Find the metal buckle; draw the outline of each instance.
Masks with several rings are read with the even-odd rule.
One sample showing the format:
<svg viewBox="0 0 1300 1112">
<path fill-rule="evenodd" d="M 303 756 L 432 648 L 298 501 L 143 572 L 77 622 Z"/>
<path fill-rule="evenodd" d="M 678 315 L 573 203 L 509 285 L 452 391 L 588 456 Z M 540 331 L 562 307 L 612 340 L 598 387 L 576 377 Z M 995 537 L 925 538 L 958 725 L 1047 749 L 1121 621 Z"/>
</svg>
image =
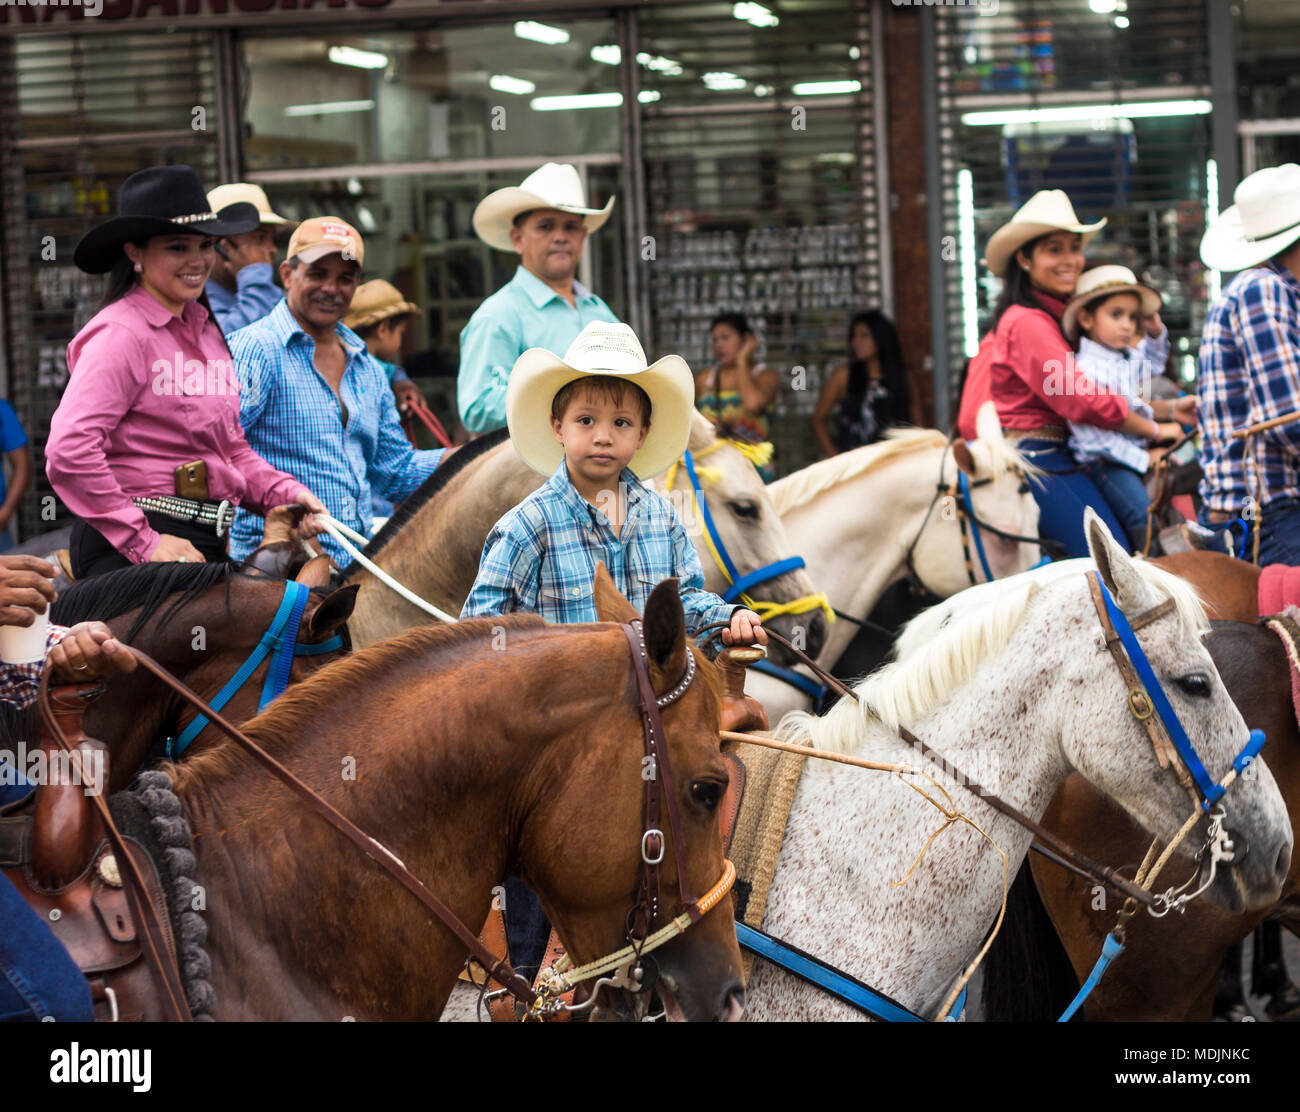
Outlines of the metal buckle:
<svg viewBox="0 0 1300 1112">
<path fill-rule="evenodd" d="M 1129 692 L 1128 701 L 1131 713 L 1140 721 L 1145 721 L 1153 716 L 1155 708 L 1146 692 L 1141 690 L 1133 690 Z"/>
<path fill-rule="evenodd" d="M 661 863 L 665 853 L 665 843 L 663 831 L 655 827 L 644 831 L 641 843 L 641 854 L 643 862 L 653 866 Z M 652 836 L 658 837 L 658 856 L 652 859 L 648 854 L 647 841 Z"/>
<path fill-rule="evenodd" d="M 218 538 L 224 536 L 232 524 L 235 516 L 235 509 L 229 500 L 222 500 L 217 507 L 215 526 L 215 533 Z"/>
</svg>

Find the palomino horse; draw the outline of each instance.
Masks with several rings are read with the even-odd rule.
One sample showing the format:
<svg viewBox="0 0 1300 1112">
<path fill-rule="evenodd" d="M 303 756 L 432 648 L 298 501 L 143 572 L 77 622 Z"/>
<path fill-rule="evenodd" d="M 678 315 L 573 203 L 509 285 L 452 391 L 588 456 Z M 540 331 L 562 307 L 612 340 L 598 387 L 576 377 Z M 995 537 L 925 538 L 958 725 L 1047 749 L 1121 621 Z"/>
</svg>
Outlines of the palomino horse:
<svg viewBox="0 0 1300 1112">
<path fill-rule="evenodd" d="M 916 766 L 921 758 L 895 732 L 904 723 L 950 763 L 1032 818 L 1039 817 L 1066 776 L 1076 769 L 1166 842 L 1197 809 L 1171 770 L 1163 769 L 1141 723 L 1126 713 L 1128 685 L 1107 654 L 1096 652 L 1101 626 L 1085 573 L 1063 575 L 1047 568 L 963 592 L 953 618 L 921 651 L 882 669 L 857 687 L 861 704 L 844 699 L 823 719 L 795 713 L 781 725 L 786 740 L 809 741 L 821 748 Z M 931 772 L 977 829 L 958 821 L 927 846 L 927 838 L 947 823 L 912 786 L 944 799 L 932 783 L 808 760 L 797 788 L 768 899 L 762 928 L 865 981 L 921 1016 L 933 1016 L 955 993 L 956 981 L 999 912 L 1004 887 L 1029 850 L 1032 834 L 932 764 Z M 1090 512 L 1087 525 L 1090 547 L 1102 582 L 1127 620 L 1138 625 L 1150 665 L 1166 680 L 1196 751 L 1216 774 L 1227 770 L 1248 741 L 1248 731 L 1199 639 L 1205 619 L 1192 591 L 1176 578 L 1128 557 Z M 1275 900 L 1289 866 L 1293 838 L 1285 806 L 1269 769 L 1257 761 L 1254 779 L 1232 785 L 1224 801 L 1231 829 L 1248 840 L 1252 851 L 1218 876 L 1209 898 L 1227 900 L 1238 889 L 1252 907 Z M 765 961 L 757 961 L 749 987 L 749 1015 L 755 1018 L 860 1018 L 856 1010 Z M 1207 834 L 1203 814 L 1174 860 L 1185 862 Z M 1159 616 L 1167 599 L 1174 609 Z"/>
<path fill-rule="evenodd" d="M 481 924 L 503 875 L 525 875 L 577 963 L 623 948 L 643 854 L 643 736 L 633 659 L 624 629 L 616 624 L 549 626 L 531 614 L 411 630 L 337 662 L 292 689 L 244 728 L 251 738 L 410 868 L 465 924 Z M 423 1019 L 437 1016 L 467 955 L 463 944 L 242 750 L 223 742 L 168 770 L 194 835 L 195 879 L 205 890 L 217 1019 Z M 717 808 L 730 773 L 717 744 L 718 691 L 710 669 L 686 670 L 698 658 L 688 643 L 674 583 L 653 591 L 644 618 L 645 657 L 655 694 L 685 688 L 661 713 L 672 768 L 678 835 L 667 842 L 658 881 L 661 916 L 678 913 L 678 853 L 693 893 L 709 892 L 725 874 Z M 731 903 L 723 898 L 703 918 L 654 952 L 656 991 L 670 1015 L 695 1019 L 737 1017 L 743 996 Z M 651 996 L 604 988 L 602 1006 L 628 1016 L 642 1012 Z"/>
<path fill-rule="evenodd" d="M 498 518 L 547 480 L 523 464 L 501 431 L 476 441 L 454 453 L 401 507 L 365 550 L 376 564 L 421 597 L 453 615 L 458 613 L 475 580 L 485 539 Z M 739 445 L 718 438 L 707 418 L 695 413 L 688 449 L 708 466 L 708 499 L 714 525 L 742 575 L 794 554 L 758 473 Z M 429 623 L 428 616 L 383 585 L 372 574 L 354 562 L 344 579 L 361 587 L 351 625 L 355 645 L 364 646 L 413 625 Z M 811 595 L 814 587 L 806 572 L 796 569 L 772 579 L 753 591 L 762 599 L 784 604 Z M 807 647 L 816 651 L 825 635 L 825 619 L 818 613 L 787 614 L 773 619 L 774 628 L 794 638 L 796 625 Z M 729 585 L 713 559 L 703 524 L 684 513 L 684 522 L 699 551 L 707 588 L 721 594 Z M 678 468 L 672 498 L 684 507 L 690 506 L 685 468 Z"/>
<path fill-rule="evenodd" d="M 83 620 L 103 620 L 121 640 L 146 652 L 210 702 L 249 658 L 271 626 L 286 594 L 286 583 L 243 573 L 229 564 L 152 563 L 94 577 L 72 586 L 55 602 L 51 619 L 67 626 Z M 109 745 L 110 791 L 122 790 L 157 739 L 182 735 L 194 717 L 193 707 L 180 703 L 147 672 L 108 678 L 106 695 L 89 705 L 84 721 L 86 732 Z M 296 628 L 285 631 L 294 645 L 326 647 L 327 652 L 291 654 L 287 682 L 299 682 L 346 651 L 346 625 L 355 593 L 354 586 L 326 592 L 327 560 L 309 562 L 297 580 L 312 589 Z M 237 724 L 255 715 L 272 658 L 270 653 L 234 691 L 222 714 Z M 196 749 L 222 735 L 207 725 L 193 738 Z M 327 645 L 340 632 L 344 635 L 337 649 Z M 31 740 L 37 736 L 34 727 L 25 732 Z"/>
<path fill-rule="evenodd" d="M 982 562 L 964 548 L 978 531 L 990 572 L 998 578 L 1028 569 L 1040 559 L 1037 545 L 1006 540 L 967 521 L 964 536 L 956 501 L 946 493 L 958 484 L 959 466 L 969 475 L 970 499 L 977 517 L 1010 536 L 1035 537 L 1039 510 L 1024 478 L 1033 469 L 1002 436 L 991 405 L 980 416 L 980 439 L 969 444 L 969 452 L 950 450 L 946 435 L 932 429 L 897 432 L 885 441 L 836 456 L 803 469 L 768 487 L 787 533 L 796 539 L 814 580 L 841 612 L 860 620 L 867 617 L 888 586 L 910 574 L 930 593 L 943 598 L 986 578 Z M 750 670 L 745 691 L 760 700 L 773 723 L 790 711 L 811 709 L 812 699 L 786 682 Z M 819 658 L 819 665 L 830 670 L 859 629 L 842 619 L 833 624 Z"/>
</svg>

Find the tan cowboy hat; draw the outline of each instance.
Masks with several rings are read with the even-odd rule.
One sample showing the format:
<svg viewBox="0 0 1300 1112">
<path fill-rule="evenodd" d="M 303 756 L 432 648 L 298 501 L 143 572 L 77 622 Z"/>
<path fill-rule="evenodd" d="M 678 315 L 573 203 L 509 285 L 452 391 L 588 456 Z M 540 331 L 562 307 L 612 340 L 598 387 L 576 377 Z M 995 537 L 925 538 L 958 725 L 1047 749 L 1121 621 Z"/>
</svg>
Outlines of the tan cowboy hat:
<svg viewBox="0 0 1300 1112">
<path fill-rule="evenodd" d="M 1077 339 L 1078 327 L 1078 314 L 1089 302 L 1116 294 L 1128 292 L 1134 293 L 1139 297 L 1141 314 L 1148 316 L 1159 311 L 1162 304 L 1160 296 L 1152 289 L 1139 283 L 1131 270 L 1120 265 L 1106 265 L 1093 268 L 1083 273 L 1077 283 L 1074 294 L 1067 304 L 1062 316 L 1061 325 L 1066 336 L 1072 343 Z"/>
<path fill-rule="evenodd" d="M 390 318 L 409 315 L 419 315 L 421 311 L 417 305 L 404 299 L 400 291 L 384 279 L 374 279 L 357 287 L 348 311 L 343 318 L 344 326 L 354 330 L 364 328 Z"/>
<path fill-rule="evenodd" d="M 1062 190 L 1043 190 L 1036 193 L 1017 211 L 1009 222 L 1001 227 L 992 235 L 986 248 L 984 263 L 999 277 L 1003 277 L 1008 262 L 1016 250 L 1031 240 L 1051 232 L 1066 231 L 1082 235 L 1085 248 L 1095 233 L 1107 224 L 1105 217 L 1094 224 L 1086 225 L 1079 222 L 1068 196 Z"/>
<path fill-rule="evenodd" d="M 1220 213 L 1204 234 L 1200 248 L 1201 259 L 1208 268 L 1232 272 L 1242 270 L 1261 264 L 1300 239 L 1300 165 L 1289 164 L 1261 169 L 1245 178 L 1234 190 L 1234 204 Z"/>
<path fill-rule="evenodd" d="M 509 377 L 506 399 L 506 420 L 516 452 L 530 468 L 550 476 L 565 454 L 551 427 L 551 407 L 555 394 L 570 382 L 588 375 L 606 375 L 622 378 L 639 386 L 651 399 L 652 422 L 645 440 L 628 465 L 639 478 L 645 479 L 661 473 L 682 456 L 688 442 L 694 409 L 694 382 L 691 370 L 683 358 L 670 354 L 647 366 L 644 350 L 631 327 L 621 323 L 594 322 L 587 325 L 570 346 L 563 358 L 543 348 L 530 348 L 517 359 Z"/>
<path fill-rule="evenodd" d="M 482 240 L 496 249 L 511 252 L 510 229 L 517 215 L 531 210 L 547 208 L 583 216 L 588 232 L 595 231 L 607 221 L 614 203 L 612 196 L 602 210 L 587 207 L 578 171 L 573 165 L 548 162 L 528 176 L 519 186 L 500 189 L 490 194 L 479 203 L 473 215 L 473 227 Z"/>
<path fill-rule="evenodd" d="M 290 221 L 273 212 L 268 198 L 264 190 L 258 185 L 243 182 L 228 184 L 216 187 L 207 194 L 209 203 L 213 209 L 218 211 L 228 205 L 236 203 L 250 203 L 258 210 L 261 225 L 288 225 Z"/>
</svg>

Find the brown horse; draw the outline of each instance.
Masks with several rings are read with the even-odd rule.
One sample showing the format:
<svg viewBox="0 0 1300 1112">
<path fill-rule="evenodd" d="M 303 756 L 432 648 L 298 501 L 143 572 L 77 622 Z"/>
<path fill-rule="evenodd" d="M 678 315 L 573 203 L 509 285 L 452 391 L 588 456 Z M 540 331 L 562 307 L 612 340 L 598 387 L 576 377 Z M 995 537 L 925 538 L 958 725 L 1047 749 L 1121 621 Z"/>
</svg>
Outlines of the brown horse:
<svg viewBox="0 0 1300 1112">
<path fill-rule="evenodd" d="M 1213 620 L 1252 622 L 1259 618 L 1258 595 L 1260 568 L 1250 563 L 1222 553 L 1195 551 L 1157 558 L 1152 562 L 1190 582 L 1197 590 L 1205 604 L 1207 616 Z"/>
<path fill-rule="evenodd" d="M 635 901 L 643 828 L 642 733 L 631 654 L 622 628 L 610 625 L 549 626 L 533 615 L 514 615 L 412 630 L 339 661 L 291 689 L 245 729 L 254 740 L 405 863 L 467 924 L 481 924 L 503 875 L 521 875 L 534 888 L 575 962 L 589 961 L 624 947 L 627 914 Z M 464 944 L 239 748 L 225 742 L 169 770 L 194 835 L 195 879 L 204 891 L 217 1019 L 436 1019 L 466 958 Z M 669 845 L 660 875 L 662 908 L 675 915 L 680 903 L 674 854 L 683 850 L 688 880 L 697 894 L 713 888 L 725 870 L 716 808 L 729 777 L 717 734 L 719 692 L 710 667 L 703 661 L 694 683 L 662 713 L 685 844 Z M 744 989 L 730 900 L 724 899 L 697 923 L 655 952 L 660 996 L 668 1011 L 690 1018 L 736 1017 Z M 647 602 L 644 627 L 651 682 L 659 694 L 679 683 L 691 652 L 675 583 L 658 587 Z M 645 998 L 604 987 L 601 1007 L 625 1015 L 642 1010 Z M 623 619 L 635 616 L 626 601 L 612 611 L 607 599 L 600 614 Z"/>
<path fill-rule="evenodd" d="M 208 701 L 216 695 L 247 660 L 271 625 L 286 591 L 284 582 L 244 573 L 230 564 L 149 563 L 84 580 L 60 595 L 51 614 L 53 621 L 67 625 L 86 620 L 103 620 L 122 641 L 142 649 Z M 196 715 L 192 707 L 181 702 L 145 671 L 109 678 L 105 695 L 90 705 L 84 720 L 86 732 L 109 745 L 110 792 L 125 786 L 158 738 L 179 735 Z M 354 586 L 327 593 L 328 561 L 321 557 L 300 570 L 297 580 L 313 589 L 296 631 L 298 645 L 319 645 L 343 632 L 342 647 L 321 655 L 294 655 L 288 681 L 295 684 L 347 651 L 346 624 L 357 591 Z M 236 724 L 256 715 L 269 660 L 259 665 L 233 695 L 222 713 Z M 222 736 L 208 725 L 192 741 L 191 752 Z M 35 739 L 36 730 L 29 728 L 24 735 Z"/>
</svg>

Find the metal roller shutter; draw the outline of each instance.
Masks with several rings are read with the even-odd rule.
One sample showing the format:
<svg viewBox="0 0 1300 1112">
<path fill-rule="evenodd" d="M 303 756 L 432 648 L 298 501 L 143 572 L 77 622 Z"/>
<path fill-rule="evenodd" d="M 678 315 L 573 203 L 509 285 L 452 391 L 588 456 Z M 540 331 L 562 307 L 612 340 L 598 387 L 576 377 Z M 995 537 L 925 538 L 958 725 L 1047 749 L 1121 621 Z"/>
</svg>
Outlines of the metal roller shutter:
<svg viewBox="0 0 1300 1112">
<path fill-rule="evenodd" d="M 130 173 L 150 165 L 188 162 L 206 183 L 217 184 L 218 117 L 214 85 L 212 32 L 164 34 L 37 34 L 0 40 L 0 101 L 17 107 L 0 120 L 1 202 L 3 206 L 4 318 L 7 355 L 7 395 L 29 436 L 33 456 L 34 492 L 25 499 L 19 514 L 22 536 L 48 531 L 68 522 L 68 512 L 53 498 L 44 473 L 44 446 L 51 417 L 67 379 L 65 345 L 97 309 L 104 281 L 78 271 L 71 260 L 79 236 L 116 211 L 117 188 Z"/>
<path fill-rule="evenodd" d="M 764 342 L 763 359 L 783 377 L 771 431 L 778 475 L 801 467 L 820 456 L 808 424 L 825 373 L 846 359 L 847 320 L 854 312 L 882 302 L 871 74 L 870 13 L 866 4 L 832 0 L 797 0 L 747 9 L 756 22 L 739 19 L 731 2 L 643 7 L 636 20 L 647 233 L 654 243 L 642 247 L 655 351 L 680 352 L 698 369 L 712 364 L 708 322 L 719 311 L 741 311 Z"/>
<path fill-rule="evenodd" d="M 1165 297 L 1164 317 L 1174 343 L 1171 371 L 1189 379 L 1194 373 L 1196 347 L 1216 276 L 1205 272 L 1197 255 L 1207 216 L 1220 208 L 1211 154 L 1209 53 L 1205 0 L 1176 4 L 1144 0 L 990 0 L 987 4 L 935 9 L 938 83 L 939 153 L 943 222 L 956 248 L 943 256 L 952 413 L 956 414 L 958 377 L 989 324 L 1000 284 L 979 262 L 990 235 L 1039 188 L 1064 189 L 1085 222 L 1105 215 L 1110 223 L 1088 248 L 1089 265 L 1109 261 L 1129 265 Z"/>
</svg>

